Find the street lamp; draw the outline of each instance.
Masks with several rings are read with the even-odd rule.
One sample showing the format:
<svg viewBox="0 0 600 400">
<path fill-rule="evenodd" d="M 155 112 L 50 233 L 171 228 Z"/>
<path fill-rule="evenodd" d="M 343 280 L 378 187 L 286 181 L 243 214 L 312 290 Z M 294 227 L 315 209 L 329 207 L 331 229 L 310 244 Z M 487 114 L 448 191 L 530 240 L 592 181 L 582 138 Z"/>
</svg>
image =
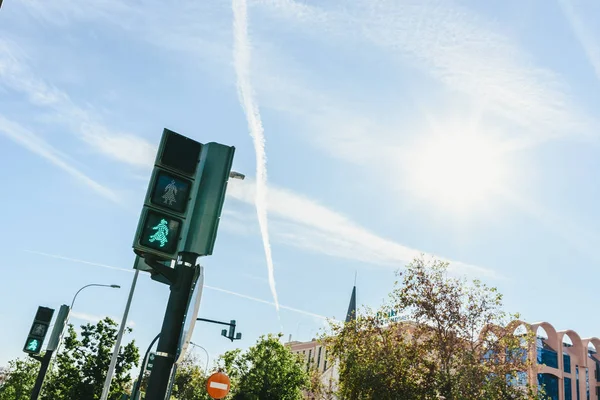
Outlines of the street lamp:
<svg viewBox="0 0 600 400">
<path fill-rule="evenodd" d="M 201 348 L 206 353 L 207 359 L 206 364 L 205 373 L 208 374 L 209 358 L 209 355 L 206 349 L 202 346 L 196 344 L 190 341 L 189 343 L 194 346 L 197 347 Z"/>
<path fill-rule="evenodd" d="M 77 297 L 80 292 L 86 288 L 91 287 L 106 287 L 110 288 L 119 289 L 120 287 L 119 285 L 113 284 L 109 285 L 105 284 L 88 284 L 79 289 L 75 294 L 72 300 L 67 316 L 65 320 L 65 328 L 68 324 L 69 318 L 74 304 Z M 65 329 L 63 328 L 56 351 L 56 354 L 58 354 L 64 335 Z"/>
<path fill-rule="evenodd" d="M 108 285 L 104 284 L 88 284 L 79 289 L 75 294 L 72 300 L 71 307 L 70 305 L 70 310 L 72 309 L 75 301 L 78 295 L 82 290 L 86 288 L 95 286 L 96 287 L 108 287 L 118 289 L 120 288 L 120 286 L 115 284 Z"/>
<path fill-rule="evenodd" d="M 243 180 L 245 179 L 245 175 L 241 173 L 235 171 L 231 171 L 229 175 L 230 178 Z"/>
</svg>

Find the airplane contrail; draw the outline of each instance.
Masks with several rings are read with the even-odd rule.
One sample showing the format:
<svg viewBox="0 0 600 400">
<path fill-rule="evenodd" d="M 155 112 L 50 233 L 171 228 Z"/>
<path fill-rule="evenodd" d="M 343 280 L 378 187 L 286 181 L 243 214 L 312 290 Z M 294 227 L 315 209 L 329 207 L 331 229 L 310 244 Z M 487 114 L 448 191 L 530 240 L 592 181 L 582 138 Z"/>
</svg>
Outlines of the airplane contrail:
<svg viewBox="0 0 600 400">
<path fill-rule="evenodd" d="M 259 110 L 254 98 L 250 77 L 250 44 L 247 29 L 247 4 L 245 0 L 233 0 L 232 4 L 233 14 L 234 43 L 233 50 L 234 65 L 237 77 L 237 88 L 241 105 L 245 113 L 249 129 L 254 145 L 256 157 L 256 186 L 255 205 L 267 264 L 269 285 L 278 315 L 279 315 L 279 305 L 275 282 L 273 261 L 269 235 L 267 213 L 267 181 L 266 160 L 264 131 Z"/>
<path fill-rule="evenodd" d="M 31 250 L 23 250 L 29 253 L 57 259 L 99 267 L 123 272 L 132 273 L 136 271 L 132 268 L 122 268 L 100 263 L 93 262 L 54 254 Z M 213 286 L 205 285 L 204 287 L 210 290 L 216 291 L 232 295 L 242 298 L 269 305 L 276 306 L 274 302 L 269 301 L 244 294 Z M 325 320 L 329 318 L 328 317 L 318 314 L 288 306 L 276 304 L 282 309 L 288 310 L 297 313 Z M 335 321 L 334 317 L 329 319 Z"/>
</svg>

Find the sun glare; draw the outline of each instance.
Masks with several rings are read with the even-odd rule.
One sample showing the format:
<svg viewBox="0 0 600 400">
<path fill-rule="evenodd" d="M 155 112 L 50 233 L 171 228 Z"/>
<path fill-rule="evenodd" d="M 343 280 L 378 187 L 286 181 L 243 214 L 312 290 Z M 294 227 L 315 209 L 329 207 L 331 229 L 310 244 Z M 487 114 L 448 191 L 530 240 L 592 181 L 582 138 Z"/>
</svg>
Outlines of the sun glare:
<svg viewBox="0 0 600 400">
<path fill-rule="evenodd" d="M 422 140 L 415 144 L 410 153 L 409 176 L 414 193 L 442 206 L 457 211 L 470 211 L 492 199 L 493 195 L 503 186 L 507 177 L 507 162 L 503 159 L 501 147 L 498 143 L 481 135 L 471 134 L 448 135 L 431 137 Z"/>
</svg>

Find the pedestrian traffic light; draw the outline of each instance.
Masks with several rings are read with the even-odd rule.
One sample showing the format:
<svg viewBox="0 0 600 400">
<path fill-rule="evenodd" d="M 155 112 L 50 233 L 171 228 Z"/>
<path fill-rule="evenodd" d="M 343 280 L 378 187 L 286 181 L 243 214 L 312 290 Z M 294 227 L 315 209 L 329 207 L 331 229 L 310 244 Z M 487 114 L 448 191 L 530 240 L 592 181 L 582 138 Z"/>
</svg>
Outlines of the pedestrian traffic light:
<svg viewBox="0 0 600 400">
<path fill-rule="evenodd" d="M 177 254 L 184 230 L 187 225 L 192 209 L 191 203 L 195 179 L 203 144 L 164 128 L 156 157 L 154 169 L 152 173 L 133 244 L 135 251 L 138 255 L 151 254 L 163 260 L 175 259 Z"/>
<path fill-rule="evenodd" d="M 54 313 L 54 309 L 40 306 L 38 309 L 25 343 L 23 351 L 30 354 L 36 354 L 40 353 L 47 332 Z"/>
</svg>

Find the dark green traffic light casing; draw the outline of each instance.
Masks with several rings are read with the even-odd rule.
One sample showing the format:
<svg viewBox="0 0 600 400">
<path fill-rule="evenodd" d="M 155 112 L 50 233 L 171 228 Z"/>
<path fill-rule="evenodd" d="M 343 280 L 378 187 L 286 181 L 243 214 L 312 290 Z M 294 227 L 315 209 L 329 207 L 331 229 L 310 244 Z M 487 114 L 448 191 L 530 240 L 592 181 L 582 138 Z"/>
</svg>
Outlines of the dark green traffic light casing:
<svg viewBox="0 0 600 400">
<path fill-rule="evenodd" d="M 133 248 L 138 255 L 151 254 L 161 260 L 175 259 L 181 242 L 184 229 L 189 222 L 196 175 L 202 148 L 202 144 L 168 129 L 164 129 L 156 157 L 155 164 L 148 187 L 138 225 L 134 239 Z"/>
<path fill-rule="evenodd" d="M 40 353 L 43 343 L 55 310 L 50 308 L 39 306 L 35 316 L 24 346 L 22 351 L 34 355 Z"/>
<path fill-rule="evenodd" d="M 147 253 L 160 260 L 174 260 L 181 251 L 195 253 L 201 256 L 212 254 L 229 177 L 236 148 L 213 142 L 202 144 L 172 131 L 164 129 L 133 244 L 135 252 L 142 257 Z"/>
</svg>

